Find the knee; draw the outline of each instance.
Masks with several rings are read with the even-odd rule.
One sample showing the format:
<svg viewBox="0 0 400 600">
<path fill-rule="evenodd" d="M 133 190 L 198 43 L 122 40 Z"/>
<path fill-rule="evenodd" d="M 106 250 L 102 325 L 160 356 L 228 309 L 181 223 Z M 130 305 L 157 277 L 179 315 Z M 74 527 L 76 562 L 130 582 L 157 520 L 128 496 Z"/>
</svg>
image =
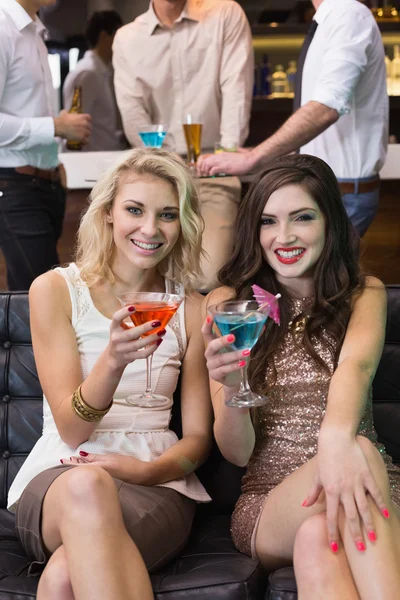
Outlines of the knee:
<svg viewBox="0 0 400 600">
<path fill-rule="evenodd" d="M 308 572 L 313 576 L 314 571 L 321 573 L 325 563 L 326 553 L 329 552 L 329 545 L 327 531 L 326 513 L 321 513 L 312 516 L 302 523 L 297 531 L 294 544 L 294 563 L 296 574 L 300 572 L 304 575 Z"/>
<path fill-rule="evenodd" d="M 85 504 L 90 505 L 92 511 L 98 504 L 110 503 L 110 496 L 116 496 L 116 488 L 112 478 L 103 468 L 88 465 L 73 468 L 66 472 L 64 476 L 64 498 L 69 505 L 76 506 L 81 510 Z"/>
<path fill-rule="evenodd" d="M 65 552 L 61 546 L 52 556 L 46 566 L 40 579 L 38 594 L 38 597 L 41 597 L 40 591 L 46 597 L 51 597 L 58 600 L 74 600 L 74 597 L 69 574 Z"/>
</svg>

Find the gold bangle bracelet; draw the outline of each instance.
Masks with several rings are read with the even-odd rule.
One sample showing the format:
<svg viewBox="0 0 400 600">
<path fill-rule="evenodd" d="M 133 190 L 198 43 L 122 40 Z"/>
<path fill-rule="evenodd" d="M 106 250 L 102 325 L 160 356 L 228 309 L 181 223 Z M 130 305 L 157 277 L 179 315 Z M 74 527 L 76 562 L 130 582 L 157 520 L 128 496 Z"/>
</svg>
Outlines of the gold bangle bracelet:
<svg viewBox="0 0 400 600">
<path fill-rule="evenodd" d="M 87 404 L 83 399 L 81 393 L 81 384 L 73 393 L 71 402 L 74 412 L 82 419 L 88 422 L 96 422 L 101 420 L 109 411 L 113 403 L 113 400 L 106 409 L 96 409 Z"/>
</svg>

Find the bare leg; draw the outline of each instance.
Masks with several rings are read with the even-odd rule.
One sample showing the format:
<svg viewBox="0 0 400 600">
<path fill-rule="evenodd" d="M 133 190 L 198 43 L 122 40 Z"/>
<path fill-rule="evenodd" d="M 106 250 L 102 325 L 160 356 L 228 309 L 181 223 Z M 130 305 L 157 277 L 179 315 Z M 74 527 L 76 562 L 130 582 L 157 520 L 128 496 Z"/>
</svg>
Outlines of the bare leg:
<svg viewBox="0 0 400 600">
<path fill-rule="evenodd" d="M 338 600 L 361 600 L 356 589 L 345 551 L 341 549 L 336 555 L 330 550 L 328 541 L 326 520 L 324 512 L 307 519 L 300 527 L 296 535 L 293 559 L 299 600 Z"/>
<path fill-rule="evenodd" d="M 350 536 L 343 512 L 340 517 L 340 528 L 344 550 L 357 591 L 362 600 L 395 600 L 400 586 L 400 574 L 398 566 L 400 562 L 400 518 L 399 511 L 390 499 L 388 479 L 383 461 L 379 453 L 367 439 L 358 437 L 358 440 L 369 462 L 373 475 L 384 495 L 391 518 L 386 521 L 371 502 L 377 539 L 375 543 L 369 542 L 365 531 L 366 552 L 359 552 Z M 293 552 L 297 533 L 304 522 L 315 515 L 325 512 L 325 499 L 323 494 L 315 506 L 308 508 L 300 507 L 307 495 L 315 474 L 316 462 L 314 458 L 294 472 L 275 489 L 268 499 L 264 507 L 256 536 L 256 552 L 261 562 L 269 569 L 274 569 L 291 563 L 293 559 Z"/>
<path fill-rule="evenodd" d="M 37 600 L 75 600 L 70 580 L 64 547 L 60 546 L 52 555 L 49 560 L 40 578 L 37 594 Z"/>
<path fill-rule="evenodd" d="M 139 552 L 126 530 L 124 525 L 117 490 L 111 477 L 104 469 L 87 465 L 73 468 L 60 475 L 49 488 L 43 504 L 42 532 L 44 541 L 50 552 L 54 552 L 63 544 L 73 592 L 76 600 L 114 600 L 119 597 L 128 600 L 152 600 L 153 595 L 148 572 Z"/>
</svg>

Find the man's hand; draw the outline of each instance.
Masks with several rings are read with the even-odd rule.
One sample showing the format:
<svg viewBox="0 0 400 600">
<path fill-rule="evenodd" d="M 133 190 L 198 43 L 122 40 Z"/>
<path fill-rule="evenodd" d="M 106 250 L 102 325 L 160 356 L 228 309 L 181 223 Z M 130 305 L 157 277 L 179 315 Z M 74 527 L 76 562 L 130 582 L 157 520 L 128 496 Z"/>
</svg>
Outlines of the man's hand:
<svg viewBox="0 0 400 600">
<path fill-rule="evenodd" d="M 54 118 L 55 131 L 55 135 L 72 141 L 77 141 L 85 144 L 88 142 L 91 132 L 91 116 L 88 114 L 83 114 L 69 113 L 63 109 L 58 116 Z"/>
<path fill-rule="evenodd" d="M 224 152 L 216 154 L 208 154 L 200 156 L 197 162 L 197 172 L 199 176 L 212 176 L 217 174 L 234 175 L 244 175 L 252 171 L 256 165 L 256 156 L 252 150 L 248 151 L 242 151 L 241 149 L 237 152 Z"/>
</svg>

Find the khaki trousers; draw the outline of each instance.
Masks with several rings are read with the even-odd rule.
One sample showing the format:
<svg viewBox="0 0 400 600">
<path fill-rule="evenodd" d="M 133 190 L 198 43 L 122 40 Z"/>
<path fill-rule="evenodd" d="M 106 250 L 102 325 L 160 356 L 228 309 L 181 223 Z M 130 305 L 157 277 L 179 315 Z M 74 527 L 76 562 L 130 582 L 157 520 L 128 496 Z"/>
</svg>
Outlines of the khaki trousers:
<svg viewBox="0 0 400 600">
<path fill-rule="evenodd" d="M 199 189 L 200 209 L 205 225 L 202 240 L 202 247 L 206 254 L 201 260 L 202 276 L 198 281 L 197 289 L 202 292 L 207 292 L 219 286 L 217 276 L 218 272 L 231 256 L 233 245 L 233 234 L 237 211 L 241 196 L 241 184 L 238 177 L 221 177 L 219 178 L 207 178 L 199 180 Z"/>
</svg>

